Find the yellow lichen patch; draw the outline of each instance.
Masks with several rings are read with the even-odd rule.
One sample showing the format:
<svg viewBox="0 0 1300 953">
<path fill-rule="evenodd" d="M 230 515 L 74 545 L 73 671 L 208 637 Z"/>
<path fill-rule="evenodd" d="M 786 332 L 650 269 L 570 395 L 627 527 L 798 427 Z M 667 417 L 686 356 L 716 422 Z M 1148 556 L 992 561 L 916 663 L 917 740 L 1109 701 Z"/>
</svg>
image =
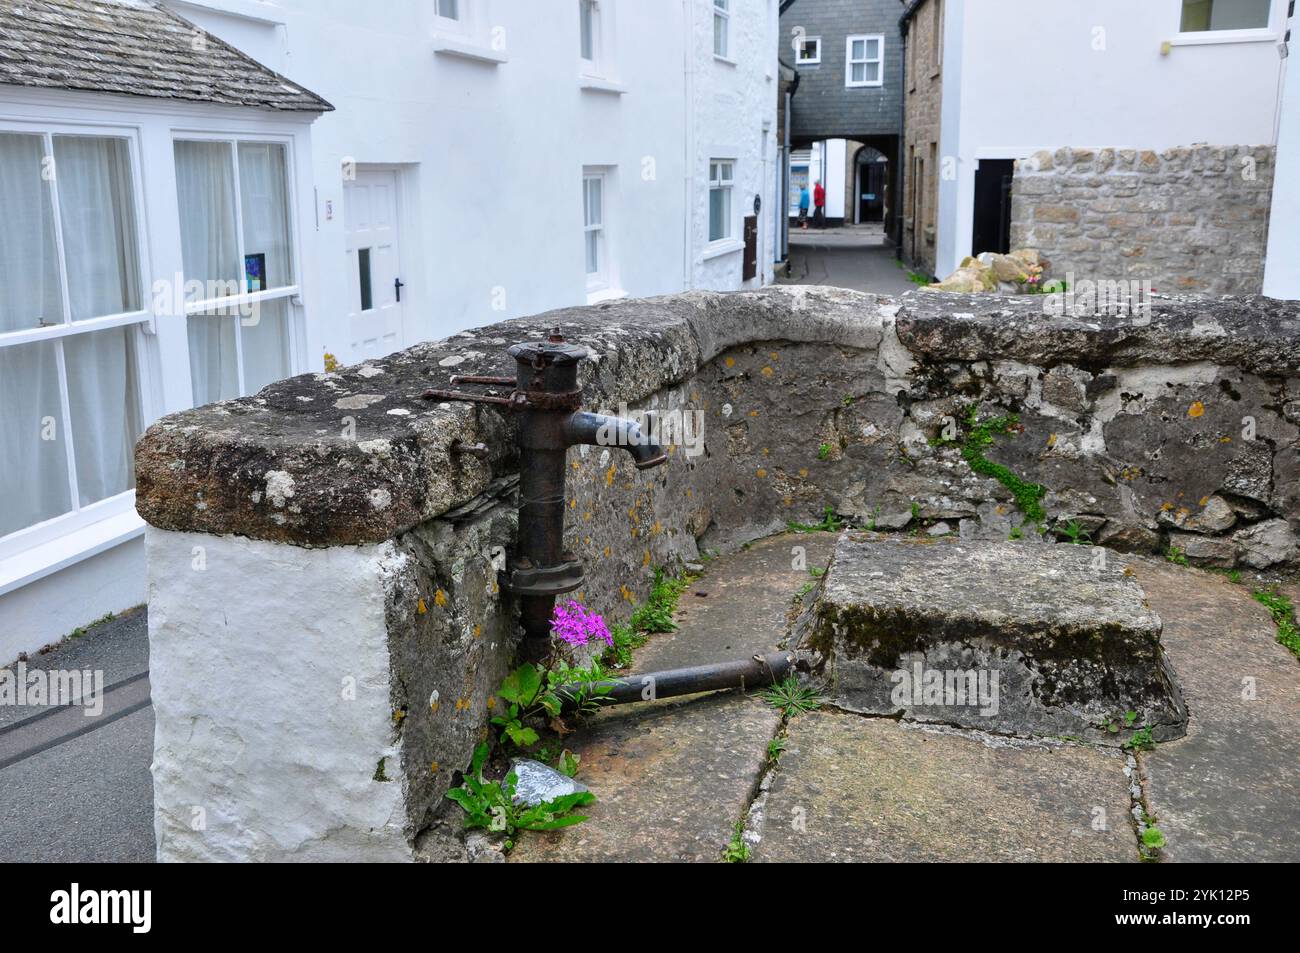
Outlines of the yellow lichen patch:
<svg viewBox="0 0 1300 953">
<path fill-rule="evenodd" d="M 611 554 L 611 550 L 609 546 L 606 546 L 603 551 L 604 558 L 609 558 Z"/>
<path fill-rule="evenodd" d="M 466 711 L 470 709 L 470 699 L 466 697 L 462 697 L 457 699 L 455 707 L 457 711 Z"/>
<path fill-rule="evenodd" d="M 1205 407 L 1201 401 L 1195 401 L 1190 407 L 1188 411 L 1188 416 L 1194 418 L 1198 418 L 1204 415 L 1205 411 Z"/>
<path fill-rule="evenodd" d="M 798 471 L 800 478 L 807 478 L 809 474 L 808 468 L 802 468 Z"/>
<path fill-rule="evenodd" d="M 784 505 L 788 507 L 793 505 L 793 498 L 788 495 L 783 498 Z"/>
<path fill-rule="evenodd" d="M 756 472 L 757 477 L 761 479 L 766 477 L 767 473 L 766 469 L 762 468 L 758 468 Z"/>
<path fill-rule="evenodd" d="M 631 538 L 637 538 L 639 534 L 639 530 L 635 525 L 631 529 Z"/>
<path fill-rule="evenodd" d="M 399 709 L 397 709 L 392 712 L 392 721 L 399 724 L 406 716 L 406 711 Z"/>
<path fill-rule="evenodd" d="M 615 466 L 611 464 L 605 475 L 606 486 L 610 488 L 613 484 L 615 475 Z"/>
<path fill-rule="evenodd" d="M 779 361 L 781 358 L 779 352 L 775 351 L 771 351 L 769 354 L 769 358 L 774 361 Z"/>
<path fill-rule="evenodd" d="M 635 596 L 626 585 L 620 585 L 620 591 L 621 595 L 627 602 L 635 602 Z"/>
<path fill-rule="evenodd" d="M 774 373 L 773 369 L 769 366 L 765 366 L 760 371 L 761 375 L 768 378 L 772 377 Z"/>
<path fill-rule="evenodd" d="M 686 491 L 686 497 L 690 500 L 693 496 L 693 490 L 689 488 Z"/>
<path fill-rule="evenodd" d="M 580 467 L 580 463 L 576 460 L 571 463 L 572 470 L 577 471 Z"/>
<path fill-rule="evenodd" d="M 440 706 L 440 702 L 436 701 L 432 701 L 430 704 L 430 711 L 436 713 Z"/>
<path fill-rule="evenodd" d="M 583 516 L 584 521 L 589 521 L 592 519 L 592 515 L 591 511 L 584 511 Z"/>
<path fill-rule="evenodd" d="M 439 764 L 436 760 L 431 763 L 430 769 L 431 773 L 437 773 L 439 768 Z"/>
<path fill-rule="evenodd" d="M 1208 505 L 1209 500 L 1209 496 L 1202 496 L 1198 502 L 1201 507 Z"/>
<path fill-rule="evenodd" d="M 1007 509 L 1005 505 L 1000 504 L 995 507 L 995 511 L 997 515 L 1006 515 Z"/>
<path fill-rule="evenodd" d="M 1054 447 L 1057 441 L 1057 434 L 1054 433 L 1049 436 L 1046 445 L 1049 448 Z"/>
<path fill-rule="evenodd" d="M 1174 503 L 1166 502 L 1162 504 L 1160 508 L 1162 512 L 1168 512 L 1174 508 Z"/>
<path fill-rule="evenodd" d="M 473 637 L 477 639 L 482 637 L 482 628 L 481 624 L 475 624 L 473 631 Z"/>
<path fill-rule="evenodd" d="M 587 536 L 588 537 L 584 537 L 583 542 L 584 546 L 590 546 L 591 542 L 591 537 Z"/>
<path fill-rule="evenodd" d="M 569 503 L 570 509 L 575 509 L 577 505 L 577 501 L 576 498 L 572 498 Z"/>
<path fill-rule="evenodd" d="M 726 357 L 724 362 L 726 367 L 730 368 L 734 367 L 735 363 L 735 359 L 729 356 Z"/>
<path fill-rule="evenodd" d="M 427 612 L 427 608 L 423 598 L 419 598 L 417 604 L 417 613 L 422 615 Z"/>
<path fill-rule="evenodd" d="M 764 447 L 763 449 L 762 447 L 762 455 L 765 456 L 769 456 L 770 454 L 769 448 Z"/>
<path fill-rule="evenodd" d="M 486 701 L 486 706 L 488 710 L 492 710 L 495 708 L 496 700 L 495 696 L 489 696 Z"/>
<path fill-rule="evenodd" d="M 1220 443 L 1231 443 L 1233 439 L 1229 436 L 1224 436 L 1220 438 Z"/>
<path fill-rule="evenodd" d="M 644 553 L 642 564 L 644 566 L 650 566 L 651 556 L 650 552 L 647 548 Z"/>
<path fill-rule="evenodd" d="M 652 525 L 650 529 L 651 535 L 657 535 L 662 532 L 663 528 L 660 520 L 656 520 Z"/>
<path fill-rule="evenodd" d="M 748 413 L 751 418 L 755 418 L 759 416 L 759 410 L 752 410 Z"/>
<path fill-rule="evenodd" d="M 446 605 L 447 601 L 447 597 L 443 590 L 439 589 L 435 592 L 434 601 L 436 606 L 441 607 Z"/>
</svg>

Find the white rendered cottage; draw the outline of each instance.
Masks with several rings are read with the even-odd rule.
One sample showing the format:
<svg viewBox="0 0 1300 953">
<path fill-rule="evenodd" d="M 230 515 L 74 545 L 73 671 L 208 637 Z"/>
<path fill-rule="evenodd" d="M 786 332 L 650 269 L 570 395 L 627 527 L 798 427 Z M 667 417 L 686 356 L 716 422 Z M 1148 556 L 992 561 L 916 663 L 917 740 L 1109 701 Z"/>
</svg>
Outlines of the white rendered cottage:
<svg viewBox="0 0 1300 953">
<path fill-rule="evenodd" d="M 330 104 L 163 8 L 135 0 L 0 0 L 0 413 L 0 664 L 38 648 L 97 616 L 135 606 L 144 600 L 143 526 L 134 509 L 132 445 L 146 424 L 166 412 L 255 392 L 272 381 L 307 368 L 302 321 L 314 294 L 314 255 L 303 243 L 314 227 L 309 126 Z"/>
</svg>

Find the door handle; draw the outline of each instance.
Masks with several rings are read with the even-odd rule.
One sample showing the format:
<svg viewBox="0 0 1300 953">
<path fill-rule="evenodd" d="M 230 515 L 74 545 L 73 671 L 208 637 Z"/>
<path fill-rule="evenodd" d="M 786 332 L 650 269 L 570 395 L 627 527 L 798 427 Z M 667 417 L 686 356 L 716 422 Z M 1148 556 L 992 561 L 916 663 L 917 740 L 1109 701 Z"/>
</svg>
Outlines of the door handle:
<svg viewBox="0 0 1300 953">
<path fill-rule="evenodd" d="M 401 290 L 404 284 L 399 278 L 395 278 L 394 281 L 396 303 L 400 303 L 401 299 Z"/>
</svg>

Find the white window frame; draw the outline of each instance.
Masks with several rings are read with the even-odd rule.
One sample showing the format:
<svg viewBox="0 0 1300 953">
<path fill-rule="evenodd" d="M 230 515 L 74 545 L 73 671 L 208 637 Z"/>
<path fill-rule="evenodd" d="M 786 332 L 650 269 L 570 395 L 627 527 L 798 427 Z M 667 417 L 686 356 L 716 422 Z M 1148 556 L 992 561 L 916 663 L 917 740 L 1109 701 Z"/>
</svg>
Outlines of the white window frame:
<svg viewBox="0 0 1300 953">
<path fill-rule="evenodd" d="M 449 0 L 433 0 L 434 6 L 434 15 L 437 28 L 446 32 L 467 32 L 467 5 L 473 0 L 450 0 L 456 7 L 455 16 L 448 17 L 442 13 L 442 5 Z"/>
<path fill-rule="evenodd" d="M 601 29 L 602 13 L 600 0 L 578 0 L 579 10 L 579 56 L 582 72 L 588 75 L 600 75 L 603 55 L 602 33 Z M 590 18 L 590 33 L 591 57 L 584 56 L 582 48 L 583 18 L 583 11 L 588 9 Z"/>
<path fill-rule="evenodd" d="M 736 158 L 716 157 L 709 160 L 708 189 L 708 223 L 709 229 L 708 242 L 710 246 L 716 246 L 736 242 L 735 211 L 735 186 Z M 726 213 L 724 217 L 725 234 L 715 238 L 712 234 L 712 195 L 715 190 L 724 190 L 727 194 Z M 723 174 L 723 165 L 730 166 L 730 176 Z"/>
<path fill-rule="evenodd" d="M 588 166 L 583 168 L 583 256 L 586 292 L 588 296 L 588 303 L 608 297 L 616 296 L 617 277 L 613 254 L 613 242 L 610 235 L 611 223 L 611 166 Z M 598 183 L 600 194 L 600 219 L 596 222 L 587 221 L 587 190 L 591 182 Z M 597 271 L 585 273 L 587 236 L 593 233 L 597 234 Z"/>
<path fill-rule="evenodd" d="M 457 0 L 457 17 L 453 19 L 439 15 L 435 0 L 433 10 L 433 50 L 438 54 L 494 65 L 499 65 L 508 62 L 509 58 L 505 45 L 505 31 L 493 31 L 490 0 Z"/>
<path fill-rule="evenodd" d="M 799 36 L 795 45 L 796 56 L 795 61 L 795 66 L 817 65 L 821 63 L 822 43 L 822 36 Z M 817 54 L 815 57 L 803 57 L 809 41 L 815 42 Z"/>
<path fill-rule="evenodd" d="M 66 363 L 62 341 L 71 336 L 122 327 L 138 327 L 131 341 L 136 372 L 137 412 L 142 425 L 154 417 L 151 397 L 157 385 L 144 337 L 157 329 L 150 307 L 151 287 L 148 277 L 149 249 L 145 208 L 139 132 L 135 127 L 82 123 L 0 120 L 0 132 L 41 137 L 44 157 L 52 157 L 54 136 L 75 136 L 126 140 L 135 229 L 137 277 L 141 310 L 72 321 L 58 192 L 57 174 L 49 183 L 52 219 L 62 298 L 63 322 L 40 327 L 0 332 L 0 348 L 49 341 L 58 342 L 55 352 L 61 412 L 57 423 L 67 456 L 70 510 L 0 537 L 0 561 L 29 553 L 31 549 L 115 516 L 134 517 L 135 489 L 84 505 L 80 503 Z"/>
<path fill-rule="evenodd" d="M 242 201 L 238 148 L 240 144 L 277 144 L 285 148 L 287 214 L 290 228 L 288 239 L 294 267 L 294 283 L 254 292 L 243 291 L 235 295 L 185 300 L 183 310 L 186 324 L 191 316 L 214 310 L 225 311 L 226 315 L 215 320 L 234 320 L 238 397 L 250 396 L 245 384 L 242 333 L 245 319 L 236 312 L 233 317 L 228 313 L 246 305 L 282 300 L 286 302 L 285 315 L 289 345 L 289 377 L 305 371 L 305 356 L 302 349 L 301 276 L 304 265 L 299 228 L 294 141 L 292 136 L 250 133 L 198 132 L 176 130 L 172 136 L 173 160 L 176 142 L 211 142 L 228 143 L 231 149 L 235 210 L 236 253 L 240 271 L 238 282 L 241 289 L 247 288 Z M 178 216 L 182 214 L 178 198 Z"/>
<path fill-rule="evenodd" d="M 1176 9 L 1177 20 L 1174 26 L 1178 31 L 1170 41 L 1172 45 L 1185 46 L 1256 42 L 1272 42 L 1281 40 L 1283 32 L 1279 17 L 1285 22 L 1287 3 L 1283 0 L 1271 0 L 1267 25 L 1263 27 L 1225 30 L 1214 30 L 1181 32 L 1181 21 L 1183 4 L 1180 0 Z"/>
<path fill-rule="evenodd" d="M 846 36 L 845 79 L 845 86 L 849 88 L 883 87 L 885 65 L 885 42 L 883 34 L 858 34 Z M 876 81 L 853 81 L 853 65 L 867 65 L 872 63 L 878 64 L 877 77 Z M 872 39 L 877 41 L 878 58 L 865 57 L 856 60 L 852 57 L 853 45 L 856 41 L 863 41 L 865 50 Z"/>
<path fill-rule="evenodd" d="M 731 19 L 730 0 L 713 0 L 712 7 L 712 22 L 713 30 L 712 41 L 713 55 L 717 59 L 729 62 L 735 62 L 731 52 L 730 35 L 730 23 Z M 722 28 L 721 41 L 722 50 L 718 49 L 718 26 L 720 22 Z"/>
</svg>

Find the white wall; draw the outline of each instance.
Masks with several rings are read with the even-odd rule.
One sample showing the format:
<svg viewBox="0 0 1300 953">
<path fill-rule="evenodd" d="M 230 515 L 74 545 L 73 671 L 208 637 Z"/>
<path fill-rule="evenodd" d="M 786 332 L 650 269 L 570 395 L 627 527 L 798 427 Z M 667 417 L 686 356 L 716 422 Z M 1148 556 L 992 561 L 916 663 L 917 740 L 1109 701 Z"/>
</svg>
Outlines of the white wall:
<svg viewBox="0 0 1300 953">
<path fill-rule="evenodd" d="M 729 60 L 713 56 L 712 0 L 686 0 L 687 34 L 693 36 L 688 95 L 694 120 L 688 131 L 687 154 L 694 157 L 692 174 L 707 176 L 710 158 L 735 157 L 736 175 L 732 206 L 734 241 L 712 244 L 708 243 L 708 189 L 697 181 L 687 182 L 686 191 L 694 196 L 688 228 L 691 263 L 690 287 L 737 291 L 742 285 L 741 220 L 754 212 L 754 197 L 760 195 L 758 276 L 747 284 L 752 288 L 772 281 L 775 244 L 775 216 L 769 214 L 778 198 L 775 189 L 775 171 L 778 161 L 776 134 L 778 4 L 773 0 L 732 0 Z M 661 6 L 642 4 L 643 10 L 663 10 Z"/>
<path fill-rule="evenodd" d="M 623 93 L 580 88 L 577 0 L 476 0 L 482 41 L 496 46 L 502 62 L 484 62 L 433 50 L 437 25 L 432 0 L 385 0 L 383 11 L 347 0 L 282 0 L 274 6 L 230 0 L 171 0 L 176 11 L 254 55 L 275 55 L 287 36 L 283 70 L 337 107 L 312 127 L 324 301 L 309 321 L 308 338 L 313 354 L 333 353 L 345 362 L 362 356 L 348 353 L 345 304 L 354 294 L 344 243 L 342 163 L 400 165 L 407 194 L 402 243 L 406 345 L 497 320 L 587 302 L 582 227 L 582 168 L 594 165 L 617 167 L 616 187 L 608 198 L 611 243 L 621 290 L 632 296 L 660 295 L 687 287 L 739 287 L 739 253 L 702 260 L 707 237 L 707 164 L 711 149 L 725 149 L 738 159 L 735 214 L 759 192 L 770 209 L 775 175 L 764 174 L 762 121 L 775 125 L 775 7 L 773 0 L 733 0 L 731 65 L 712 57 L 712 0 L 670 0 L 653 4 L 616 0 L 602 3 L 608 68 L 602 71 Z M 771 216 L 765 216 L 762 259 L 770 275 Z M 688 206 L 692 213 L 692 258 L 684 252 Z M 233 17 L 228 11 L 279 20 L 278 25 Z M 688 58 L 685 47 L 689 15 L 695 42 Z M 775 162 L 775 139 L 769 134 L 767 164 Z M 688 118 L 699 132 L 688 146 Z M 693 112 L 687 112 L 687 82 L 691 82 Z"/>
<path fill-rule="evenodd" d="M 1091 0 L 1087 3 L 1032 0 L 949 0 L 945 16 L 941 156 L 956 158 L 956 177 L 940 183 L 938 273 L 948 275 L 970 250 L 975 166 L 979 158 L 1023 158 L 1038 150 L 1065 146 L 1134 148 L 1156 150 L 1199 143 L 1243 145 L 1273 144 L 1275 139 L 1281 59 L 1276 49 L 1284 28 L 1286 0 L 1274 0 L 1272 28 L 1251 41 L 1203 43 L 1177 38 L 1182 0 Z M 1162 42 L 1174 41 L 1168 56 L 1160 54 Z"/>
<path fill-rule="evenodd" d="M 831 218 L 841 218 L 845 216 L 846 198 L 845 194 L 847 151 L 847 141 L 843 139 L 833 139 L 827 141 L 827 161 L 822 183 L 826 189 L 826 217 Z"/>
</svg>

